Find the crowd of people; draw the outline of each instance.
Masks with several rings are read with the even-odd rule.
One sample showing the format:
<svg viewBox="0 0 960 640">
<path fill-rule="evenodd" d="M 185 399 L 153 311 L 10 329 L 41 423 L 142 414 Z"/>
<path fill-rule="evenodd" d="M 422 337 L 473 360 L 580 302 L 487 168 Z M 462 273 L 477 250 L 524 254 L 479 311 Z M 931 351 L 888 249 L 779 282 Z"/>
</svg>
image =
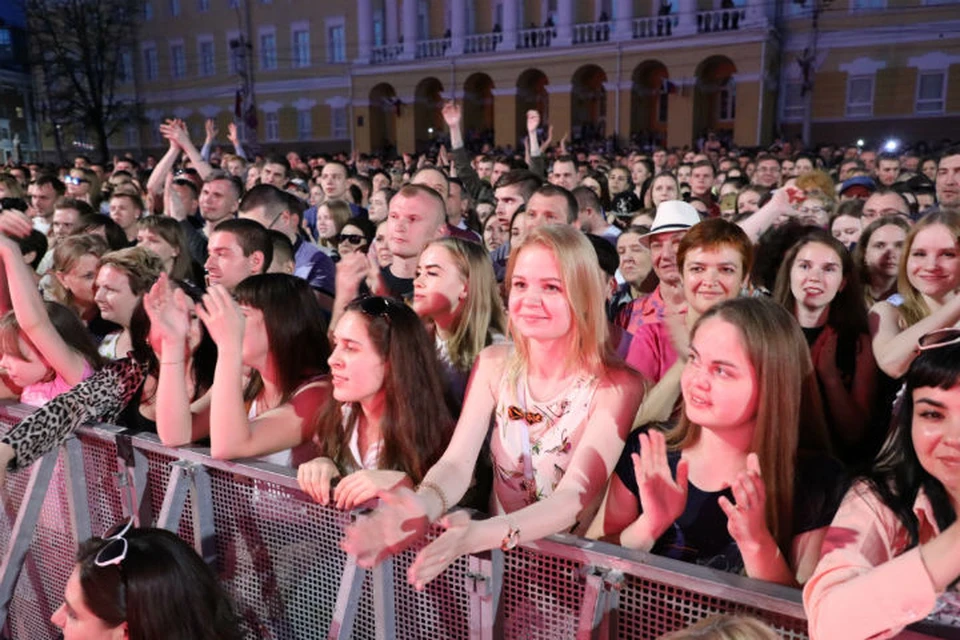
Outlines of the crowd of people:
<svg viewBox="0 0 960 640">
<path fill-rule="evenodd" d="M 225 147 L 212 121 L 199 149 L 180 120 L 160 126 L 169 150 L 159 159 L 118 158 L 104 165 L 79 156 L 71 167 L 17 165 L 0 168 L 0 365 L 7 394 L 38 409 L 0 439 L 0 467 L 20 470 L 89 421 L 109 421 L 156 434 L 169 447 L 204 442 L 216 458 L 256 458 L 293 468 L 306 495 L 345 510 L 379 497 L 379 507 L 347 528 L 343 546 L 367 567 L 418 542 L 434 522 L 446 531 L 419 551 L 407 577 L 420 590 L 459 556 L 567 532 L 803 589 L 812 638 L 869 637 L 891 633 L 927 615 L 960 576 L 960 328 L 960 147 L 947 145 L 933 154 L 879 152 L 855 145 L 796 152 L 787 142 L 765 150 L 728 148 L 709 135 L 699 149 L 593 149 L 550 145 L 537 112 L 529 111 L 523 151 L 465 148 L 458 105 L 442 108 L 449 136 L 437 153 L 388 158 L 375 155 L 251 155 L 231 127 Z M 92 555 L 81 551 L 81 583 Z M 457 504 L 490 514 L 478 520 Z"/>
</svg>

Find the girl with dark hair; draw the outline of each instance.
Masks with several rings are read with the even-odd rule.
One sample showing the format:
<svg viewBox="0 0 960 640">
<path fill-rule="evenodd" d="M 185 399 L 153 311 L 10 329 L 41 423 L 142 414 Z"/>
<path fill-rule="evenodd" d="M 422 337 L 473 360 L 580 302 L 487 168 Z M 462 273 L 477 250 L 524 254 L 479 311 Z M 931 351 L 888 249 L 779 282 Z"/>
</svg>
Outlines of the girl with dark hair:
<svg viewBox="0 0 960 640">
<path fill-rule="evenodd" d="M 334 331 L 335 348 L 329 359 L 334 400 L 320 411 L 315 422 L 315 432 L 321 456 L 299 466 L 298 480 L 302 489 L 324 505 L 329 501 L 331 480 L 342 477 L 333 495 L 337 508 L 349 509 L 376 496 L 377 492 L 401 485 L 412 486 L 418 483 L 444 450 L 452 432 L 453 421 L 445 404 L 442 376 L 432 343 L 419 318 L 409 307 L 391 298 L 367 297 L 351 302 Z"/>
<path fill-rule="evenodd" d="M 910 231 L 910 224 L 901 216 L 884 216 L 868 224 L 861 234 L 853 251 L 853 259 L 859 273 L 867 309 L 879 302 L 887 299 L 897 293 L 897 281 L 899 265 L 907 236 Z"/>
<path fill-rule="evenodd" d="M 0 256 L 4 278 L 0 285 L 0 310 L 7 312 L 0 319 L 0 364 L 13 383 L 22 389 L 20 400 L 26 404 L 40 406 L 90 376 L 102 363 L 93 340 L 80 318 L 71 310 L 57 303 L 44 303 L 37 289 L 33 271 L 24 261 L 17 243 L 4 233 L 0 233 Z M 3 213 L 3 219 L 0 223 L 6 231 L 10 231 L 11 213 Z M 28 226 L 28 221 L 19 219 L 15 221 Z"/>
<path fill-rule="evenodd" d="M 604 507 L 588 535 L 657 554 L 786 585 L 804 583 L 819 558 L 820 543 L 843 492 L 841 465 L 817 453 L 826 446 L 810 357 L 802 334 L 793 318 L 782 307 L 764 298 L 738 298 L 712 306 L 693 327 L 688 356 L 680 379 L 684 407 L 679 423 L 665 434 L 653 428 L 638 429 L 630 435 L 609 486 Z"/>
<path fill-rule="evenodd" d="M 311 440 L 312 417 L 328 402 L 330 391 L 326 361 L 329 352 L 322 312 L 313 292 L 304 280 L 285 274 L 274 273 L 251 276 L 236 286 L 233 298 L 223 286 L 213 285 L 194 309 L 219 349 L 210 393 L 192 402 L 185 380 L 186 365 L 183 356 L 184 333 L 192 310 L 181 295 L 155 287 L 146 301 L 147 310 L 154 316 L 160 344 L 160 377 L 158 389 L 158 426 L 170 422 L 171 430 L 163 429 L 166 443 L 183 444 L 210 434 L 211 455 L 220 459 L 262 456 L 265 461 L 294 467 L 302 452 L 294 450 Z M 244 367 L 252 371 L 245 381 Z"/>
<path fill-rule="evenodd" d="M 52 615 L 51 622 L 62 630 L 64 640 L 84 640 L 90 638 L 156 640 L 240 640 L 243 636 L 234 605 L 213 572 L 188 545 L 174 534 L 163 529 L 132 528 L 132 519 L 114 528 L 102 538 L 92 538 L 81 545 L 77 555 L 77 564 L 67 582 L 63 605 Z"/>
<path fill-rule="evenodd" d="M 960 574 L 960 523 L 956 520 L 960 504 L 960 329 L 940 329 L 920 338 L 916 355 L 905 377 L 905 388 L 894 431 L 877 457 L 870 472 L 848 491 L 826 535 L 821 560 L 803 592 L 811 639 L 893 637 L 905 626 L 923 619 L 935 609 L 938 596 L 955 587 Z"/>
<path fill-rule="evenodd" d="M 877 383 L 877 371 L 871 347 L 866 310 L 862 303 L 862 293 L 853 261 L 845 247 L 825 230 L 812 231 L 794 245 L 785 255 L 778 274 L 773 298 L 797 318 L 809 346 L 822 397 L 834 452 L 844 461 L 853 462 L 863 454 L 862 446 L 866 440 Z"/>
</svg>

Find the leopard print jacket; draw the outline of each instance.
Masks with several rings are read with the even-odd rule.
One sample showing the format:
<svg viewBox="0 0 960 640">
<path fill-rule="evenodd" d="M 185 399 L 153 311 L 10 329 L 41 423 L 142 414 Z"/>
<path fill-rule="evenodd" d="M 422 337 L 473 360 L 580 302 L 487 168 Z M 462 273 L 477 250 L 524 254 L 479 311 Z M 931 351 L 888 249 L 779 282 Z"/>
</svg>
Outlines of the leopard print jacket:
<svg viewBox="0 0 960 640">
<path fill-rule="evenodd" d="M 70 390 L 59 395 L 11 428 L 0 440 L 13 448 L 16 454 L 9 466 L 10 470 L 24 469 L 40 457 L 61 444 L 79 427 L 86 424 L 101 422 L 111 423 L 116 421 L 122 411 L 131 401 L 145 380 L 147 371 L 146 366 L 131 357 L 111 362 Z"/>
</svg>

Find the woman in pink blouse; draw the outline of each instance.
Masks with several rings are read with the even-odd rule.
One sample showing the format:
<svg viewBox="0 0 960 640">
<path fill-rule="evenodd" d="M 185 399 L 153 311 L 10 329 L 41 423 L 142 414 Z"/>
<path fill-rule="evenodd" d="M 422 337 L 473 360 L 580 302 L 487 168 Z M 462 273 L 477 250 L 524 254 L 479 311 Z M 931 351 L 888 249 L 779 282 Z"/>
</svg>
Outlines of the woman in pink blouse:
<svg viewBox="0 0 960 640">
<path fill-rule="evenodd" d="M 868 475 L 849 490 L 826 536 L 820 562 L 803 592 L 811 639 L 888 638 L 932 612 L 940 595 L 954 586 L 960 574 L 960 524 L 955 520 L 960 499 L 960 330 L 951 327 L 921 337 L 918 354 L 907 375 L 899 421 Z"/>
</svg>

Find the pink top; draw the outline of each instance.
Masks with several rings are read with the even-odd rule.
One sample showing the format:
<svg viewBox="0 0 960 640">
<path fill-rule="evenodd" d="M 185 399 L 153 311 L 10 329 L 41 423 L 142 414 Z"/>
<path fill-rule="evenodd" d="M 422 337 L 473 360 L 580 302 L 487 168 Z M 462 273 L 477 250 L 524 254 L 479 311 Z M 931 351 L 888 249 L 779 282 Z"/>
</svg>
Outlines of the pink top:
<svg viewBox="0 0 960 640">
<path fill-rule="evenodd" d="M 21 402 L 30 406 L 41 407 L 57 396 L 73 388 L 74 385 L 69 385 L 59 373 L 53 380 L 39 382 L 28 386 L 23 389 L 20 398 Z M 82 380 L 86 379 L 93 373 L 93 369 L 89 362 L 85 362 L 82 374 Z"/>
<path fill-rule="evenodd" d="M 865 483 L 859 483 L 848 491 L 824 539 L 821 558 L 812 578 L 805 585 L 803 596 L 811 640 L 892 638 L 906 626 L 923 619 L 934 610 L 938 595 L 921 558 L 919 545 L 907 550 L 908 538 L 906 530 L 895 515 Z M 913 506 L 918 520 L 919 540 L 922 545 L 939 534 L 932 507 L 922 489 Z"/>
<path fill-rule="evenodd" d="M 634 335 L 624 356 L 626 363 L 632 368 L 641 374 L 648 381 L 653 384 L 657 383 L 679 358 L 673 343 L 668 323 L 663 322 L 641 325 Z"/>
<path fill-rule="evenodd" d="M 515 390 L 510 389 L 506 376 L 501 380 L 495 414 L 495 425 L 490 444 L 494 467 L 493 496 L 495 501 L 492 508 L 495 513 L 510 513 L 550 496 L 562 478 L 588 422 L 589 409 L 600 379 L 582 375 L 573 379 L 570 385 L 549 400 L 538 402 L 532 399 L 527 388 L 526 373 L 521 373 Z M 593 520 L 588 508 L 582 512 L 575 532 L 580 525 L 587 526 Z"/>
</svg>

